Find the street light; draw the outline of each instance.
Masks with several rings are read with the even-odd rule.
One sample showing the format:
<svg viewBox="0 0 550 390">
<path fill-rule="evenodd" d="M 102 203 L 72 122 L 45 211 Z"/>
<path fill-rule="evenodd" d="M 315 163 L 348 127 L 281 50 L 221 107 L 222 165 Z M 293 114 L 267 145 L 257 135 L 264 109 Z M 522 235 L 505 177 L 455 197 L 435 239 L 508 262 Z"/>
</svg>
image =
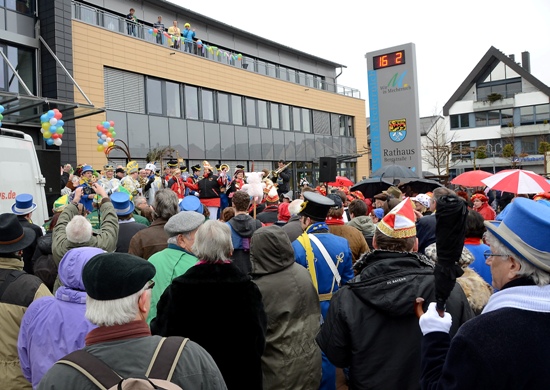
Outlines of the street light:
<svg viewBox="0 0 550 390">
<path fill-rule="evenodd" d="M 502 144 L 500 143 L 495 143 L 494 145 L 487 143 L 486 145 L 486 149 L 492 154 L 493 166 L 493 174 L 497 173 L 496 172 L 495 165 L 495 153 L 502 153 Z M 497 146 L 500 150 L 500 152 L 498 151 Z"/>
</svg>

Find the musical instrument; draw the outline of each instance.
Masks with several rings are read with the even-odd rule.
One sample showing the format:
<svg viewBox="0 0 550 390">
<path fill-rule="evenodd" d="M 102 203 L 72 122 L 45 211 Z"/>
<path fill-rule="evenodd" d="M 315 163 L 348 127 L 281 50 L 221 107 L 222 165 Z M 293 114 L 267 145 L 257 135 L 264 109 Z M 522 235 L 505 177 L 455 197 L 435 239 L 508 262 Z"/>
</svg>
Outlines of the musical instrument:
<svg viewBox="0 0 550 390">
<path fill-rule="evenodd" d="M 279 174 L 289 167 L 292 163 L 293 162 L 290 162 L 275 170 L 270 171 L 270 172 L 267 177 L 270 178 L 274 178 L 278 177 Z"/>
</svg>

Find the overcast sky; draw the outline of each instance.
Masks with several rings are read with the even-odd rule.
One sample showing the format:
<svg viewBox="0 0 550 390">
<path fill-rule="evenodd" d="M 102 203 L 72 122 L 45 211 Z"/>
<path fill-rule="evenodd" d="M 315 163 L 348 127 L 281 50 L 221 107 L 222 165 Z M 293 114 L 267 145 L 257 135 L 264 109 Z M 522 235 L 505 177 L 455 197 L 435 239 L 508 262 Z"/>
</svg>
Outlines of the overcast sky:
<svg viewBox="0 0 550 390">
<path fill-rule="evenodd" d="M 428 0 L 413 1 L 403 0 L 341 0 L 337 1 L 283 0 L 272 2 L 261 2 L 250 0 L 214 0 L 194 1 L 170 0 L 175 3 L 235 27 L 307 53 L 347 66 L 338 80 L 339 84 L 361 90 L 361 99 L 366 100 L 366 113 L 369 117 L 366 53 L 410 42 L 415 43 L 419 90 L 420 116 L 428 116 L 441 112 L 443 106 L 492 45 L 507 55 L 514 54 L 517 62 L 521 62 L 521 52 L 530 51 L 532 75 L 550 86 L 550 0 L 464 0 L 460 1 Z M 197 38 L 202 34 L 198 29 Z"/>
</svg>

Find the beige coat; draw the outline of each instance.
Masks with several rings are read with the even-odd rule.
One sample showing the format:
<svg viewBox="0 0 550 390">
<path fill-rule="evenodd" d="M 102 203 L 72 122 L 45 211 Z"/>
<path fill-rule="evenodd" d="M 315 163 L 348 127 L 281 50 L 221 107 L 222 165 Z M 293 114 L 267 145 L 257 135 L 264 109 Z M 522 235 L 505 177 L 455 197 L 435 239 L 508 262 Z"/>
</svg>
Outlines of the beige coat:
<svg viewBox="0 0 550 390">
<path fill-rule="evenodd" d="M 348 241 L 352 254 L 352 260 L 354 264 L 360 257 L 363 254 L 370 251 L 366 241 L 362 233 L 356 228 L 351 226 L 343 225 L 328 225 L 330 233 L 344 238 Z"/>
</svg>

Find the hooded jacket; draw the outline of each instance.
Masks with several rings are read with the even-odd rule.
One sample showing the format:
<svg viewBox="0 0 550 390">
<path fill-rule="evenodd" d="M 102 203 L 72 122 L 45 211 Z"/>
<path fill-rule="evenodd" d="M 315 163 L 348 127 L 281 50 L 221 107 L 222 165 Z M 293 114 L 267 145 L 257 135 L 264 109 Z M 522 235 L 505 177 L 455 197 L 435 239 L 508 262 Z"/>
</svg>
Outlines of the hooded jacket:
<svg viewBox="0 0 550 390">
<path fill-rule="evenodd" d="M 252 217 L 246 214 L 240 214 L 235 216 L 230 220 L 227 223 L 231 230 L 231 237 L 234 250 L 232 256 L 233 263 L 244 273 L 247 274 L 251 271 L 250 258 L 250 253 L 249 251 L 250 245 L 249 241 L 255 231 L 261 227 L 262 227 L 262 223 L 258 220 L 253 219 Z M 244 246 L 243 245 L 243 238 L 245 239 Z M 246 244 L 246 240 L 248 240 L 248 245 Z"/>
<path fill-rule="evenodd" d="M 101 249 L 89 247 L 74 248 L 66 253 L 59 266 L 59 277 L 63 285 L 56 290 L 55 297 L 47 297 L 35 301 L 31 304 L 23 317 L 18 340 L 18 351 L 21 363 L 21 369 L 25 377 L 36 387 L 44 375 L 54 364 L 58 360 L 69 353 L 84 347 L 86 334 L 96 327 L 85 318 L 86 300 L 86 294 L 82 279 L 82 271 L 85 265 L 93 256 L 105 252 Z"/>
<path fill-rule="evenodd" d="M 283 390 L 318 389 L 321 377 L 321 352 L 315 341 L 315 337 L 319 330 L 321 313 L 317 293 L 311 281 L 311 277 L 305 268 L 295 263 L 293 249 L 285 232 L 276 225 L 258 229 L 253 235 L 250 256 L 252 267 L 251 276 L 260 290 L 267 318 L 266 348 L 262 356 L 263 389 Z"/>
<path fill-rule="evenodd" d="M 354 227 L 362 233 L 370 249 L 373 249 L 372 244 L 372 240 L 376 227 L 371 218 L 367 216 L 359 216 L 351 219 L 346 225 Z"/>
<path fill-rule="evenodd" d="M 343 287 L 333 296 L 329 310 L 317 339 L 318 344 L 332 362 L 338 367 L 350 367 L 350 389 L 420 389 L 419 383 L 421 370 L 421 342 L 422 336 L 414 310 L 414 302 L 417 297 L 423 297 L 427 303 L 435 300 L 435 289 L 433 271 L 433 262 L 422 255 L 414 253 L 375 250 L 362 258 L 355 266 L 361 272 Z M 450 333 L 452 337 L 462 324 L 474 316 L 460 285 L 456 284 L 447 302 L 447 311 L 452 314 L 453 322 Z"/>
</svg>

